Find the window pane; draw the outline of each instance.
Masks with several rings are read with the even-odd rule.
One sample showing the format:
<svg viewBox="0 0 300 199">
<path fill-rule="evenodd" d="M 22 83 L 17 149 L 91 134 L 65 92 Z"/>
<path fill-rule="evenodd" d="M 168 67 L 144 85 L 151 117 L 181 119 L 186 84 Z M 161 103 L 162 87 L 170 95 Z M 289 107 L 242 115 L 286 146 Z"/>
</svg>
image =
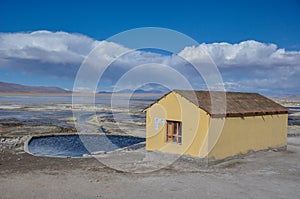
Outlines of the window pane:
<svg viewBox="0 0 300 199">
<path fill-rule="evenodd" d="M 182 138 L 180 137 L 178 137 L 178 143 L 182 144 L 180 143 L 182 143 Z"/>
<path fill-rule="evenodd" d="M 173 140 L 171 141 L 176 142 L 177 142 L 177 137 L 175 136 L 173 136 Z"/>
<path fill-rule="evenodd" d="M 181 128 L 181 122 L 173 121 L 167 121 L 166 130 L 166 141 L 169 142 L 181 143 L 181 133 L 182 135 Z"/>
<path fill-rule="evenodd" d="M 172 135 L 173 133 L 173 126 L 172 122 L 168 122 L 168 131 L 169 135 Z"/>
<path fill-rule="evenodd" d="M 178 125 L 177 121 L 176 124 L 174 121 L 174 133 L 172 133 L 176 135 L 177 133 Z"/>
<path fill-rule="evenodd" d="M 181 136 L 182 135 L 181 128 L 181 123 L 178 123 L 179 127 L 177 128 L 179 129 L 178 132 L 178 136 Z"/>
</svg>

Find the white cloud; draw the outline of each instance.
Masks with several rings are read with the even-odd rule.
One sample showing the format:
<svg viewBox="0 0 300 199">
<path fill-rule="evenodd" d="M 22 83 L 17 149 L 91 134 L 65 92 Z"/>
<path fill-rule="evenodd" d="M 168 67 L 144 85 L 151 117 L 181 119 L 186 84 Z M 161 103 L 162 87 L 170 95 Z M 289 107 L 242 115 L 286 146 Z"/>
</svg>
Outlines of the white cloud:
<svg viewBox="0 0 300 199">
<path fill-rule="evenodd" d="M 99 60 L 111 61 L 115 60 L 117 55 L 131 50 L 123 46 L 112 42 L 98 41 L 80 34 L 61 32 L 39 31 L 24 33 L 0 33 L 0 59 L 9 60 L 35 60 L 42 63 L 63 64 L 80 64 L 88 55 L 93 49 L 101 43 L 101 48 L 98 48 Z M 123 56 L 120 62 L 123 66 L 143 63 L 151 61 L 156 62 L 161 62 L 166 61 L 158 54 L 140 51 L 136 51 L 127 56 Z"/>
<path fill-rule="evenodd" d="M 65 64 L 80 64 L 87 55 L 101 42 L 106 42 L 99 52 L 104 60 L 114 60 L 116 55 L 131 49 L 127 48 L 115 43 L 95 40 L 84 35 L 64 32 L 36 31 L 29 33 L 0 33 L 0 59 L 11 60 L 15 59 L 28 60 L 37 60 L 42 63 Z M 259 66 L 263 67 L 288 65 L 289 66 L 298 66 L 300 62 L 300 51 L 286 51 L 285 49 L 279 48 L 274 44 L 267 44 L 251 40 L 247 40 L 238 44 L 221 43 L 203 44 L 196 46 L 186 47 L 178 54 L 188 60 L 201 60 L 203 53 L 203 49 L 207 51 L 218 67 L 226 67 L 237 66 L 241 67 L 250 66 Z M 127 56 L 123 57 L 119 64 L 126 65 L 132 65 L 151 62 L 174 65 L 175 61 L 171 56 L 165 56 L 155 53 L 137 51 Z"/>
<path fill-rule="evenodd" d="M 98 42 L 90 38 L 83 35 L 77 34 L 72 34 L 64 32 L 37 31 L 29 33 L 0 33 L 0 58 L 12 60 L 12 59 L 37 60 L 43 63 L 66 64 L 75 64 L 80 63 L 87 54 L 96 46 Z"/>
<path fill-rule="evenodd" d="M 204 43 L 198 46 L 186 47 L 178 54 L 188 60 L 198 61 L 197 60 L 201 61 L 201 55 L 204 48 L 211 57 L 218 67 L 232 67 L 236 66 L 241 67 L 256 67 L 254 66 L 265 67 L 280 66 L 284 65 L 291 66 L 299 66 L 300 60 L 300 51 L 286 51 L 285 49 L 279 48 L 274 44 L 267 44 L 251 40 L 247 40 L 238 44 L 231 44 L 223 42 L 219 43 L 206 44 Z"/>
<path fill-rule="evenodd" d="M 156 63 L 171 66 L 186 76 L 192 81 L 199 82 L 197 78 L 198 74 L 186 66 L 184 61 L 177 56 L 173 55 L 163 55 L 151 52 L 139 51 L 134 51 L 121 57 L 116 56 L 131 50 L 123 46 L 112 42 L 100 41 L 95 40 L 84 35 L 64 32 L 37 31 L 25 33 L 0 33 L 0 67 L 6 67 L 18 72 L 23 72 L 62 77 L 66 77 L 74 79 L 81 63 L 95 47 L 101 44 L 101 48 L 96 50 L 97 55 L 96 60 L 90 60 L 97 68 L 97 63 L 107 63 L 114 61 L 113 68 L 106 73 L 106 77 L 114 82 L 129 70 L 138 65 L 150 63 Z M 250 40 L 235 44 L 223 43 L 201 44 L 198 46 L 186 46 L 178 55 L 193 63 L 203 63 L 203 59 L 206 51 L 219 68 L 225 80 L 225 87 L 231 90 L 272 89 L 276 88 L 281 89 L 287 89 L 299 91 L 300 61 L 300 51 L 288 51 L 282 48 L 278 48 L 276 44 L 268 44 Z M 137 80 L 143 78 L 144 72 L 142 76 L 136 75 Z M 88 73 L 93 75 L 93 69 Z"/>
<path fill-rule="evenodd" d="M 251 40 L 235 44 L 231 44 L 223 42 L 222 43 L 202 44 L 198 46 L 186 47 L 178 54 L 193 63 L 201 63 L 202 61 L 203 50 L 204 48 L 219 68 L 224 80 L 224 85 L 226 89 L 236 91 L 248 91 L 269 93 L 292 92 L 300 92 L 299 84 L 300 70 L 300 51 L 286 51 L 285 49 L 279 48 L 274 44 L 267 44 Z"/>
</svg>

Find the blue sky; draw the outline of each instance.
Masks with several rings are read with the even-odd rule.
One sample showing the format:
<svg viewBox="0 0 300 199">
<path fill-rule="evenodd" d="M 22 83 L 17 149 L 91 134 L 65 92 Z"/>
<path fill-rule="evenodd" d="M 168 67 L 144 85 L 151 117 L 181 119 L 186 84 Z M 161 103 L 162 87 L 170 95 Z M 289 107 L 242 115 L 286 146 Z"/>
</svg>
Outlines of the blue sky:
<svg viewBox="0 0 300 199">
<path fill-rule="evenodd" d="M 211 56 L 220 68 L 224 81 L 230 85 L 235 83 L 235 87 L 228 87 L 229 90 L 256 91 L 263 93 L 277 94 L 288 93 L 299 93 L 299 69 L 300 33 L 300 1 L 295 0 L 281 1 L 252 1 L 145 1 L 109 1 L 105 2 L 99 1 L 25 1 L 3 0 L 0 3 L 0 30 L 2 37 L 0 37 L 0 61 L 0 81 L 5 81 L 33 85 L 49 85 L 72 89 L 75 75 L 78 69 L 79 62 L 64 61 L 58 62 L 48 59 L 46 51 L 40 52 L 34 51 L 34 56 L 27 50 L 25 58 L 19 47 L 16 52 L 13 45 L 9 44 L 9 36 L 13 36 L 15 42 L 22 39 L 27 41 L 28 34 L 44 30 L 48 31 L 46 39 L 54 36 L 57 42 L 56 31 L 62 31 L 68 35 L 62 38 L 74 36 L 80 40 L 78 45 L 87 48 L 78 55 L 85 55 L 91 50 L 93 41 L 101 41 L 120 32 L 133 28 L 146 27 L 160 27 L 172 29 L 183 33 L 191 37 L 201 44 L 206 43 L 211 53 L 222 50 L 224 56 L 228 55 L 227 51 L 242 52 L 237 49 L 243 49 L 247 59 L 241 55 L 234 60 L 236 64 L 224 62 L 215 55 Z M 261 50 L 271 57 L 258 64 L 260 58 L 253 56 L 250 60 L 246 51 Z M 274 85 L 278 85 L 278 91 L 274 93 Z M 223 41 L 233 46 L 220 45 Z M 283 73 L 288 74 L 284 77 L 275 77 Z M 289 86 L 282 83 L 291 80 Z M 66 45 L 71 48 L 71 40 Z M 254 64 L 244 64 L 244 60 Z M 13 57 L 13 53 L 21 55 Z M 20 33 L 25 34 L 20 36 L 15 34 Z M 283 48 L 283 55 L 279 54 Z M 267 66 L 261 68 L 259 64 Z M 29 37 L 34 40 L 38 37 Z M 275 80 L 281 78 L 282 82 Z M 271 61 L 275 57 L 276 62 Z M 113 83 L 108 81 L 107 85 Z"/>
</svg>

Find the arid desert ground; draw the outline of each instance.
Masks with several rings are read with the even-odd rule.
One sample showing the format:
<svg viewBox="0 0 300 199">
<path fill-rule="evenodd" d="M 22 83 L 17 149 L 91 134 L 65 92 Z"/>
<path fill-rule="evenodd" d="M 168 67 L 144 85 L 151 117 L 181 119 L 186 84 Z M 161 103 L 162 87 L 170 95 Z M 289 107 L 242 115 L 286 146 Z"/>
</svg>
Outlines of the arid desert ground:
<svg viewBox="0 0 300 199">
<path fill-rule="evenodd" d="M 56 134 L 72 134 L 77 131 L 72 124 L 69 113 L 70 106 L 62 100 L 61 104 L 48 102 L 38 106 L 30 103 L 25 106 L 19 105 L 24 103 L 24 98 L 20 104 L 16 102 L 14 106 L 7 104 L 1 106 L 0 147 L 0 198 L 282 198 L 300 198 L 300 142 L 299 113 L 295 107 L 291 108 L 289 123 L 288 146 L 286 151 L 277 151 L 272 150 L 254 153 L 239 159 L 235 159 L 211 166 L 200 166 L 197 161 L 179 159 L 173 162 L 169 162 L 165 159 L 160 160 L 161 165 L 156 165 L 150 160 L 141 164 L 134 158 L 143 157 L 147 153 L 144 148 L 126 151 L 120 151 L 110 154 L 103 155 L 102 159 L 88 157 L 82 158 L 38 157 L 24 152 L 24 144 L 29 136 Z M 96 118 L 103 123 L 102 129 L 109 133 L 121 134 L 126 132 L 115 132 L 116 125 L 105 107 L 99 107 L 100 111 Z M 143 108 L 143 104 L 136 105 L 132 110 L 131 114 L 135 115 L 139 122 L 135 129 L 123 116 L 125 128 L 136 135 L 141 135 L 144 123 L 142 114 L 139 110 Z M 100 127 L 93 123 L 96 117 L 88 114 L 84 121 L 91 131 Z M 122 115 L 122 109 L 117 112 Z"/>
</svg>

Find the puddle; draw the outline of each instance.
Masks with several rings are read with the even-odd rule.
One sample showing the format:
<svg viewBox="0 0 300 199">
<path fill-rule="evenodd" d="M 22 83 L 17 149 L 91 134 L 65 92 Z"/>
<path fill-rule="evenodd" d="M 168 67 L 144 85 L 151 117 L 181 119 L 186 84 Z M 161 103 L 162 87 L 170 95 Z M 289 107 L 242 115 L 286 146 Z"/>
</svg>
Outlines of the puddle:
<svg viewBox="0 0 300 199">
<path fill-rule="evenodd" d="M 28 142 L 28 150 L 31 154 L 39 156 L 67 157 L 81 157 L 85 154 L 92 154 L 100 151 L 107 152 L 126 147 L 145 141 L 145 139 L 136 137 L 129 136 L 109 135 L 56 135 L 52 136 L 34 137 Z"/>
</svg>

